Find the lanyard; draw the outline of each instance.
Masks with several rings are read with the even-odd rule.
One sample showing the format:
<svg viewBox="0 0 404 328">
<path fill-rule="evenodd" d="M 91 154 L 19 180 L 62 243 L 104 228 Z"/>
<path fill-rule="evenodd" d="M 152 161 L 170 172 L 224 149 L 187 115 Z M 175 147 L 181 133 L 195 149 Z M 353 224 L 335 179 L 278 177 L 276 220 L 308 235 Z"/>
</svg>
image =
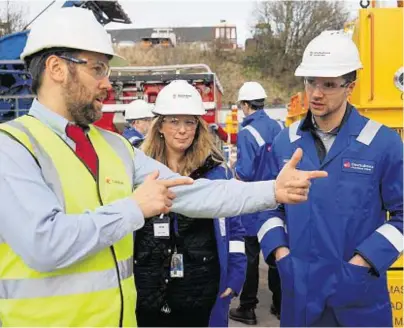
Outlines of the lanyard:
<svg viewBox="0 0 404 328">
<path fill-rule="evenodd" d="M 179 237 L 178 228 L 178 219 L 177 214 L 174 213 L 173 216 L 173 226 L 175 234 L 175 237 Z"/>
</svg>

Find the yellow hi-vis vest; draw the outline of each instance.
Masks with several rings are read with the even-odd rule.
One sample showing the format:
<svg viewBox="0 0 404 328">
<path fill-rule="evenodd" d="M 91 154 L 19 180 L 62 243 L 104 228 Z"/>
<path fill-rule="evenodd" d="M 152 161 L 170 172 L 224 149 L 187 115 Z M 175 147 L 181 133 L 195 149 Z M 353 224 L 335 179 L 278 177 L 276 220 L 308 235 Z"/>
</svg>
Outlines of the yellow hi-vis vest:
<svg viewBox="0 0 404 328">
<path fill-rule="evenodd" d="M 0 326 L 52 326 L 123 327 L 136 326 L 135 310 L 136 294 L 133 273 L 133 234 L 128 234 L 115 244 L 68 267 L 50 272 L 39 272 L 28 267 L 6 242 L 0 240 Z M 133 157 L 134 153 L 130 144 L 119 135 L 91 126 L 88 135 L 98 155 L 98 175 L 97 180 L 66 143 L 48 127 L 32 116 L 24 116 L 0 126 L 0 130 L 14 138 L 30 151 L 40 167 L 47 185 L 54 191 L 67 214 L 79 214 L 128 196 L 132 193 L 133 188 L 132 184 L 134 171 Z"/>
</svg>

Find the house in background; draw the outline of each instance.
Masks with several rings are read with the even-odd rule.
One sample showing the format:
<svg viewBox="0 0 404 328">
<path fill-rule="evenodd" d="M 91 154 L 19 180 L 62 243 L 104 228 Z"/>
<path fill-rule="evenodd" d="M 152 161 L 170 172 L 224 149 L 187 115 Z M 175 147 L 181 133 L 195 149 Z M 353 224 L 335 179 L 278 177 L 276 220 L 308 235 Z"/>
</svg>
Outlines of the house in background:
<svg viewBox="0 0 404 328">
<path fill-rule="evenodd" d="M 198 47 L 202 49 L 209 49 L 215 44 L 224 49 L 237 49 L 237 29 L 236 25 L 227 23 L 226 21 L 222 20 L 217 26 L 188 27 L 158 28 L 140 28 L 107 30 L 111 36 L 114 43 L 119 46 L 128 46 L 141 45 L 148 47 L 157 45 L 162 46 L 167 46 L 186 45 Z"/>
</svg>

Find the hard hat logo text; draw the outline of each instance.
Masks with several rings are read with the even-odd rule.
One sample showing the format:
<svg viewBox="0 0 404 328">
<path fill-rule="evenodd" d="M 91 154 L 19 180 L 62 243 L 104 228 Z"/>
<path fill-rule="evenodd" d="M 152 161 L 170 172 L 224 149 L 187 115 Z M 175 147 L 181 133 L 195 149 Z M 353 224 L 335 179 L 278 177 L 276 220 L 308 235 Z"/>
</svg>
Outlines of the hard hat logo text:
<svg viewBox="0 0 404 328">
<path fill-rule="evenodd" d="M 174 94 L 173 97 L 173 99 L 180 98 L 187 99 L 192 98 L 192 95 L 188 94 Z"/>
<path fill-rule="evenodd" d="M 310 56 L 315 57 L 322 57 L 332 54 L 329 52 L 315 52 L 311 51 L 309 54 Z"/>
</svg>

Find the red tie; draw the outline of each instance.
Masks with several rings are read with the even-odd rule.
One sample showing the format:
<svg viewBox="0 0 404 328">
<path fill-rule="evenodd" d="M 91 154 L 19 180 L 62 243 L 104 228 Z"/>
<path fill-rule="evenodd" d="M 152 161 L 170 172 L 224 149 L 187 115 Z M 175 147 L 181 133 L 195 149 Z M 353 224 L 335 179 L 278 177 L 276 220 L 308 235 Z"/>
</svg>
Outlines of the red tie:
<svg viewBox="0 0 404 328">
<path fill-rule="evenodd" d="M 76 152 L 77 156 L 81 159 L 95 176 L 97 176 L 97 156 L 93 146 L 85 134 L 82 128 L 76 125 L 68 124 L 66 127 L 66 132 L 67 136 L 75 142 L 76 146 Z"/>
</svg>

